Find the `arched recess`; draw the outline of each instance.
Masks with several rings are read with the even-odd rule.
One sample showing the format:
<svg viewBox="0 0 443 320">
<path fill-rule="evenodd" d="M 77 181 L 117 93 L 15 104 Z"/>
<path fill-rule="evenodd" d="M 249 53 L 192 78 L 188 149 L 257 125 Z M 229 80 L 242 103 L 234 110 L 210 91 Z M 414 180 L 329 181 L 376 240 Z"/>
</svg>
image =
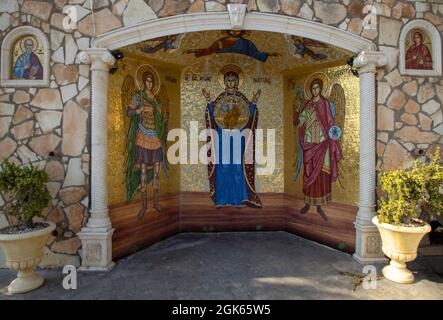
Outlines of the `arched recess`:
<svg viewBox="0 0 443 320">
<path fill-rule="evenodd" d="M 84 49 L 79 55 L 80 62 L 91 64 L 92 91 L 91 130 L 91 204 L 89 221 L 79 234 L 82 244 L 82 270 L 102 271 L 110 269 L 113 265 L 111 252 L 113 231 L 108 213 L 106 170 L 108 144 L 107 139 L 108 80 L 110 69 L 116 61 L 109 51 L 157 37 L 190 32 L 214 30 L 227 30 L 233 28 L 228 12 L 212 12 L 210 13 L 186 14 L 147 21 L 106 33 L 95 38 L 92 43 L 92 48 Z M 375 102 L 376 93 L 375 78 L 376 69 L 386 64 L 387 60 L 383 53 L 376 50 L 374 43 L 357 35 L 324 24 L 276 14 L 256 13 L 246 13 L 242 29 L 249 30 L 275 32 L 305 37 L 326 43 L 354 53 L 357 57 L 354 61 L 354 66 L 358 68 L 360 76 L 360 193 L 359 208 L 355 223 L 356 231 L 356 246 L 355 259 L 363 264 L 384 260 L 378 232 L 371 220 L 375 213 L 376 150 L 375 143 L 376 139 Z"/>
</svg>

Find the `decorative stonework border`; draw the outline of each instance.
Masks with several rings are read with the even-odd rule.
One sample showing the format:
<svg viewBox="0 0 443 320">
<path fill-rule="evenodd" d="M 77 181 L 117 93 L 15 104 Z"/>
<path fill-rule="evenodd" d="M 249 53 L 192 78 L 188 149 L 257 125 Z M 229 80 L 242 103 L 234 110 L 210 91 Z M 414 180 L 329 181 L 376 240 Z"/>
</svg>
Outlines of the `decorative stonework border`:
<svg viewBox="0 0 443 320">
<path fill-rule="evenodd" d="M 441 37 L 439 32 L 435 26 L 429 22 L 425 20 L 421 19 L 416 19 L 418 20 L 413 20 L 408 23 L 402 28 L 399 39 L 400 57 L 400 73 L 405 75 L 428 76 L 442 76 L 442 54 Z M 432 43 L 432 48 L 433 70 L 421 70 L 405 69 L 405 58 L 406 52 L 405 43 L 407 34 L 413 29 L 419 29 L 427 33 L 431 39 Z"/>
<path fill-rule="evenodd" d="M 1 87 L 45 87 L 49 86 L 49 74 L 50 70 L 49 61 L 49 57 L 50 51 L 49 42 L 45 34 L 40 30 L 31 26 L 21 26 L 14 29 L 5 36 L 2 44 L 1 51 L 0 81 Z M 39 80 L 11 80 L 11 53 L 12 47 L 20 37 L 30 35 L 34 36 L 42 42 L 44 52 L 42 64 L 44 70 L 43 75 L 43 79 Z"/>
</svg>

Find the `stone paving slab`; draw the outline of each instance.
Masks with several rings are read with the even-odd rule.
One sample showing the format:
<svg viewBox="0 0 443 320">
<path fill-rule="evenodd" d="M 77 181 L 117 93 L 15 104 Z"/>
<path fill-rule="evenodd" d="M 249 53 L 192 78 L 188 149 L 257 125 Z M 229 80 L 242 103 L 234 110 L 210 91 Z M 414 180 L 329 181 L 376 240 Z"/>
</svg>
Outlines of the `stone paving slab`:
<svg viewBox="0 0 443 320">
<path fill-rule="evenodd" d="M 410 264 L 411 270 L 416 271 L 416 282 L 410 285 L 400 285 L 384 279 L 377 282 L 377 289 L 365 289 L 361 286 L 353 293 L 352 288 L 353 278 L 338 274 L 342 271 L 362 273 L 362 267 L 347 254 L 285 232 L 238 232 L 234 233 L 183 233 L 169 238 L 118 262 L 110 273 L 78 273 L 78 290 L 64 290 L 61 284 L 63 275 L 61 269 L 38 270 L 47 280 L 43 287 L 26 294 L 10 296 L 0 292 L 0 299 L 254 299 L 443 299 L 443 257 L 422 257 Z M 4 288 L 14 277 L 14 273 L 3 268 L 0 272 L 0 288 Z"/>
</svg>

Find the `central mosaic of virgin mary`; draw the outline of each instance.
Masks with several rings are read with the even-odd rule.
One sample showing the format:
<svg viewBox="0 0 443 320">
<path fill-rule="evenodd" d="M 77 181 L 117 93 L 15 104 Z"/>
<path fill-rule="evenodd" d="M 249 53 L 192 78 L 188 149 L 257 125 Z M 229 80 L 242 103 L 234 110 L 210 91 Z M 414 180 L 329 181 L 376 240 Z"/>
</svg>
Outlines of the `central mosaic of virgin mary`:
<svg viewBox="0 0 443 320">
<path fill-rule="evenodd" d="M 257 102 L 261 93 L 260 89 L 254 93 L 251 102 L 238 90 L 244 80 L 244 74 L 240 67 L 231 64 L 223 67 L 219 73 L 219 82 L 223 85 L 225 90 L 213 101 L 208 91 L 202 90 L 207 101 L 206 114 L 206 128 L 214 130 L 207 138 L 211 145 L 208 155 L 210 159 L 208 165 L 208 173 L 211 196 L 217 208 L 227 206 L 244 207 L 242 206 L 261 207 L 262 204 L 255 190 L 255 134 L 258 118 Z"/>
</svg>

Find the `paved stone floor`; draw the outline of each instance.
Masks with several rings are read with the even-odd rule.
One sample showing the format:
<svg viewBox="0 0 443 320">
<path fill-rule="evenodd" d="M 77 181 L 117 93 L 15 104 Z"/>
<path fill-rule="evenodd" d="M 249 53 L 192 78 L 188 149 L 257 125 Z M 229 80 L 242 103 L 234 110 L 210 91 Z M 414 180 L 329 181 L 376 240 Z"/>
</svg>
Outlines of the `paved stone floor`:
<svg viewBox="0 0 443 320">
<path fill-rule="evenodd" d="M 352 292 L 353 278 L 340 275 L 340 271 L 361 273 L 361 266 L 352 260 L 351 256 L 285 232 L 240 232 L 207 234 L 185 233 L 176 235 L 118 262 L 110 273 L 78 273 L 78 290 L 64 290 L 62 286 L 62 274 L 60 269 L 46 270 L 37 270 L 48 280 L 44 286 L 28 294 L 9 296 L 0 292 L 0 299 L 443 299 L 443 257 L 419 258 L 409 265 L 412 270 L 417 271 L 415 283 L 410 285 L 400 285 L 385 279 L 378 281 L 376 289 L 365 289 L 361 286 Z M 0 272 L 0 288 L 4 288 L 15 276 L 11 271 L 3 269 Z"/>
</svg>

